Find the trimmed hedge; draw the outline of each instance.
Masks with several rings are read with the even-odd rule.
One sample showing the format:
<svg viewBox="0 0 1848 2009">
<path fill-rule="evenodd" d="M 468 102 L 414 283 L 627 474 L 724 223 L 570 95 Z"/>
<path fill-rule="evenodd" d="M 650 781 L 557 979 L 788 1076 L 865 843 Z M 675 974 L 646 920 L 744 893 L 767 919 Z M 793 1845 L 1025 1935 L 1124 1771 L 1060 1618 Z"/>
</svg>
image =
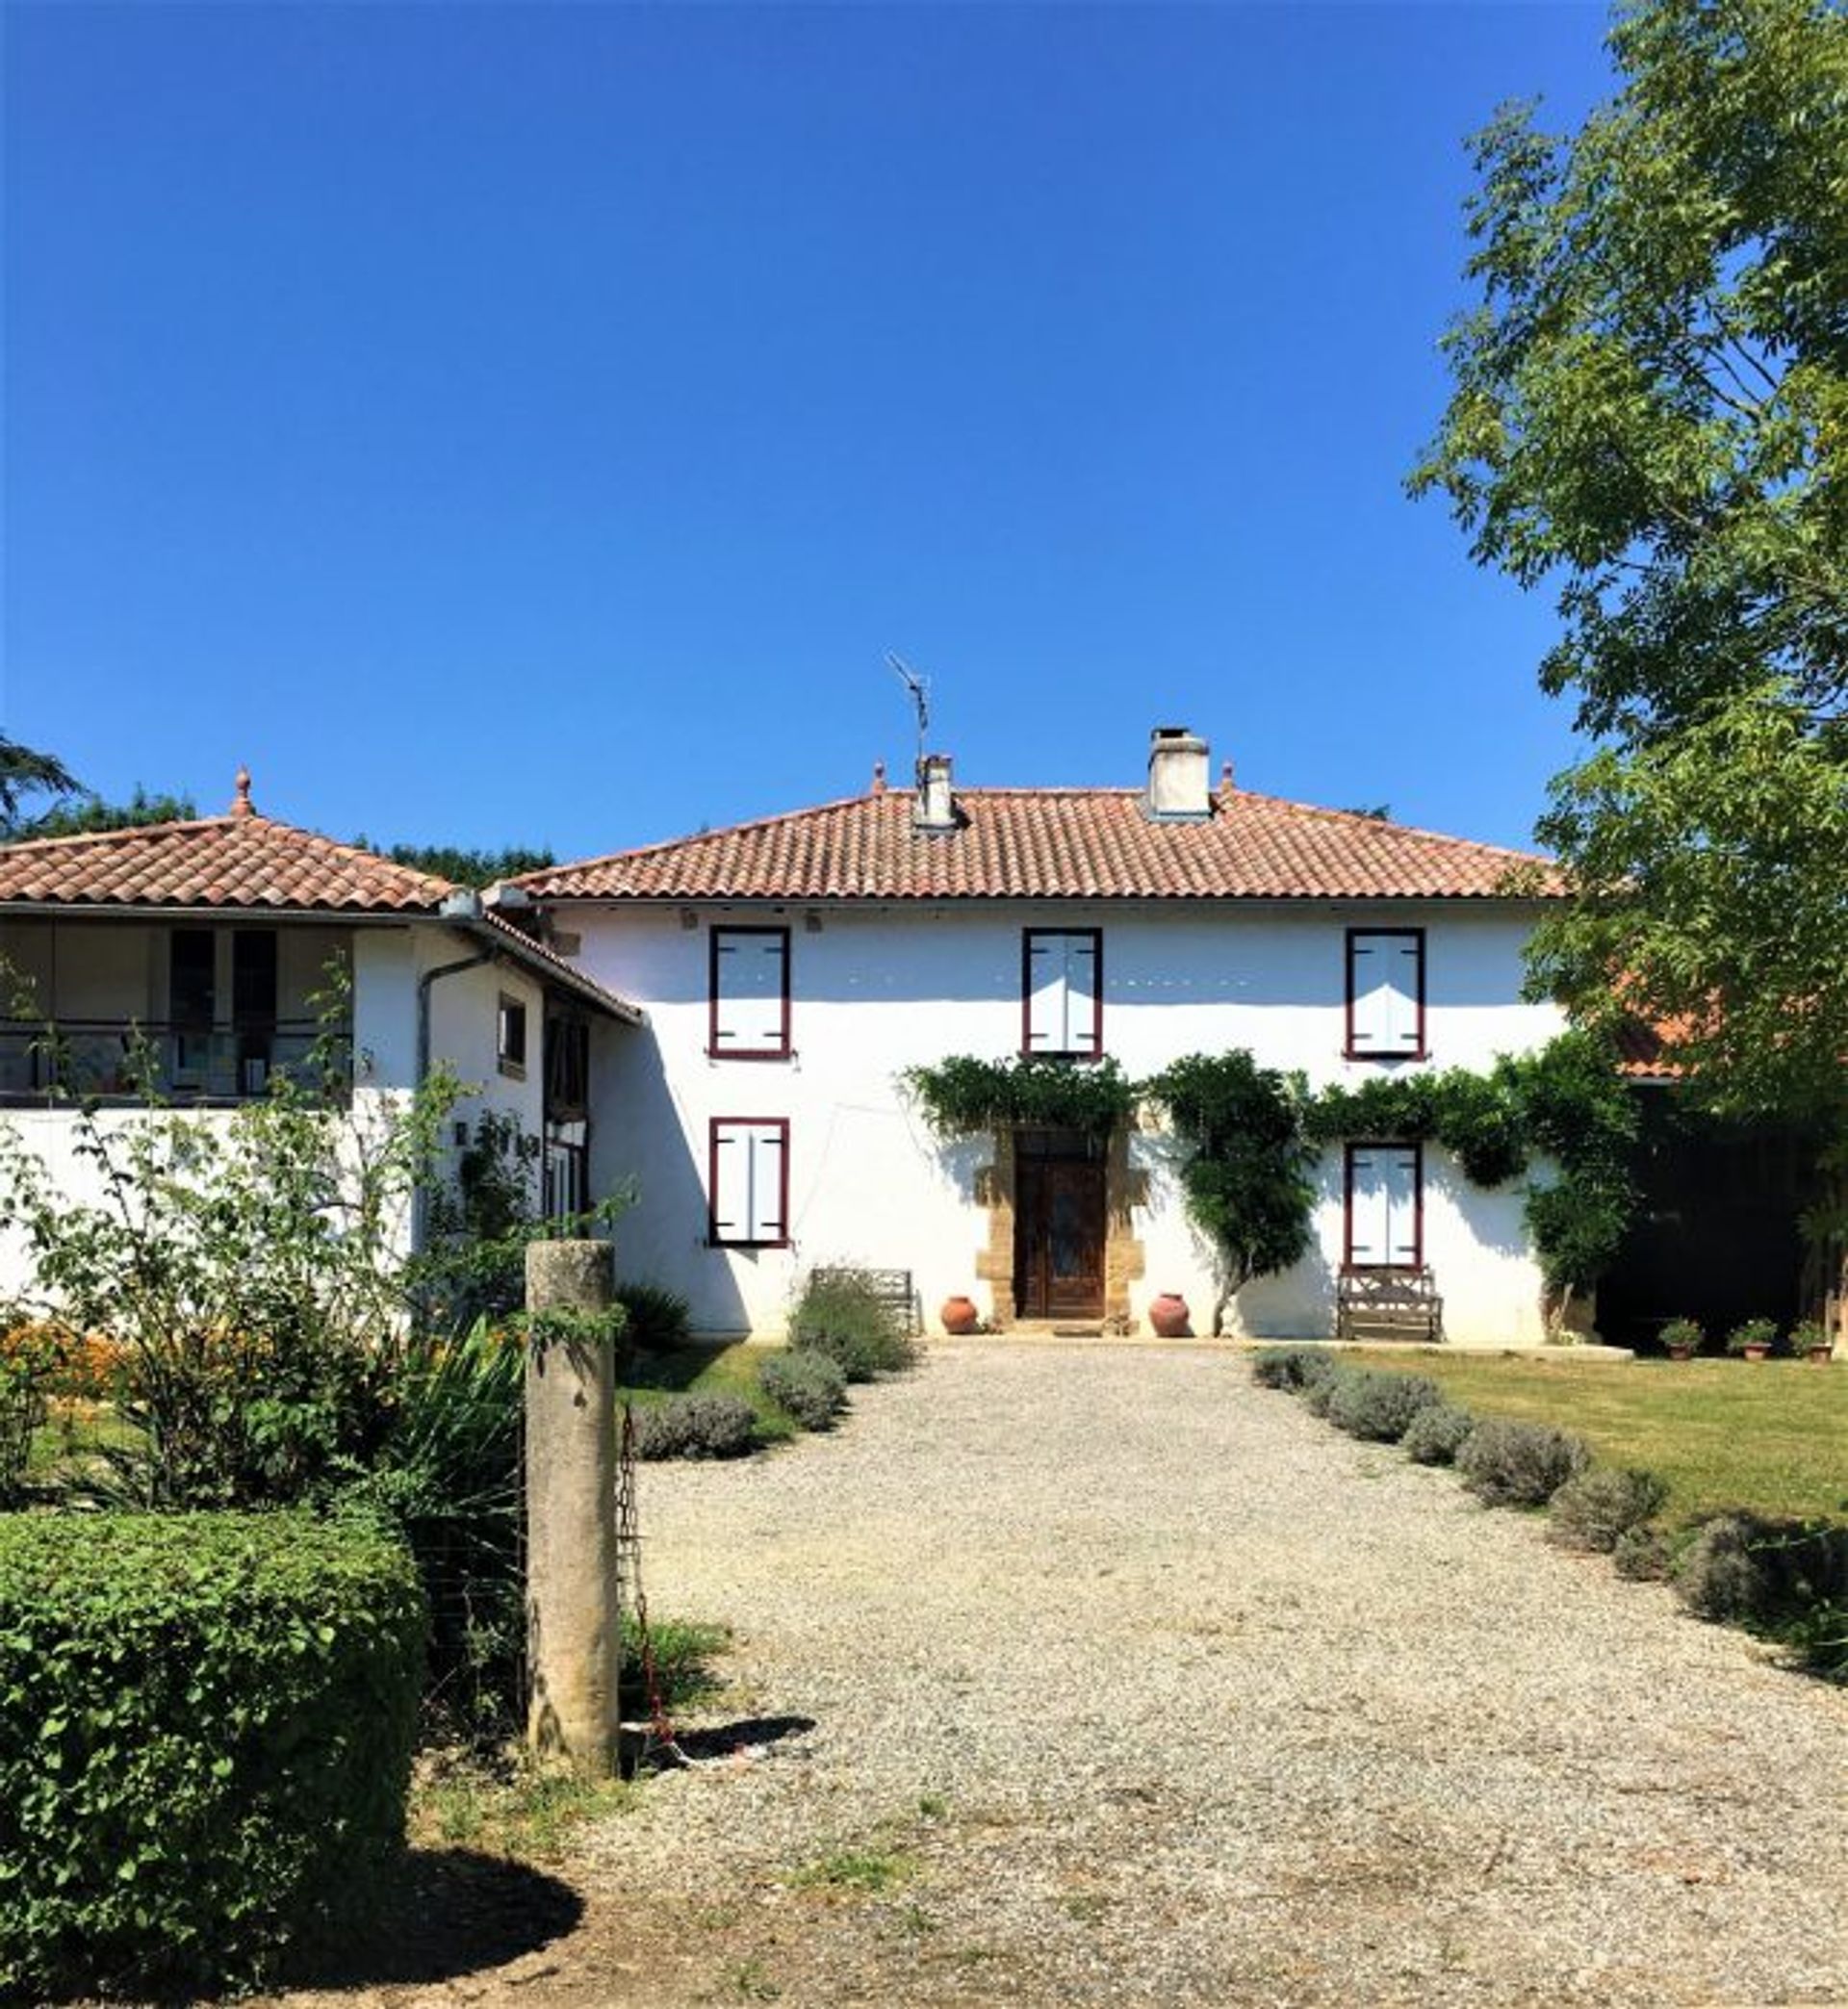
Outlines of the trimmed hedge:
<svg viewBox="0 0 1848 2009">
<path fill-rule="evenodd" d="M 1261 1386 L 1295 1392 L 1325 1378 L 1336 1371 L 1338 1364 L 1334 1356 L 1324 1350 L 1307 1347 L 1266 1348 L 1254 1356 L 1251 1365 L 1252 1378 Z"/>
<path fill-rule="evenodd" d="M 1407 1457 L 1417 1463 L 1433 1466 L 1452 1464 L 1457 1452 L 1476 1428 L 1476 1419 L 1466 1410 L 1443 1402 L 1422 1407 L 1409 1423 L 1400 1441 Z"/>
<path fill-rule="evenodd" d="M 1594 1467 L 1566 1481 L 1553 1495 L 1550 1505 L 1549 1538 L 1560 1546 L 1613 1554 L 1622 1535 L 1650 1522 L 1667 1501 L 1668 1487 L 1658 1476 L 1645 1470 Z"/>
<path fill-rule="evenodd" d="M 1766 1516 L 1738 1509 L 1707 1520 L 1675 1564 L 1675 1585 L 1681 1602 L 1698 1616 L 1775 1634 L 1793 1625 L 1804 1625 L 1825 1609 L 1848 1614 L 1848 1525 Z M 1848 1633 L 1848 1615 L 1841 1622 Z"/>
<path fill-rule="evenodd" d="M 846 1404 L 846 1376 L 838 1364 L 825 1353 L 785 1352 L 769 1356 L 759 1369 L 759 1382 L 765 1393 L 806 1429 L 818 1431 L 830 1428 Z"/>
<path fill-rule="evenodd" d="M 1488 1506 L 1543 1507 L 1567 1482 L 1590 1465 L 1590 1447 L 1578 1436 L 1546 1426 L 1493 1416 L 1479 1422 L 1456 1452 L 1453 1464 L 1467 1488 Z"/>
<path fill-rule="evenodd" d="M 687 1458 L 741 1456 L 757 1448 L 757 1413 L 744 1398 L 725 1393 L 696 1393 L 673 1396 L 663 1403 L 633 1405 L 633 1444 L 636 1457 L 648 1461 Z"/>
<path fill-rule="evenodd" d="M 1420 1411 L 1440 1404 L 1442 1398 L 1437 1384 L 1428 1378 L 1385 1371 L 1344 1372 L 1337 1378 L 1325 1414 L 1328 1422 L 1348 1434 L 1367 1441 L 1398 1442 Z"/>
<path fill-rule="evenodd" d="M 268 1977 L 286 1949 L 323 1945 L 366 1917 L 401 1845 L 422 1670 L 426 1608 L 410 1554 L 371 1521 L 318 1522 L 296 1514 L 21 1515 L 0 1522 L 0 1998 L 74 1993 L 162 1994 L 250 1986 Z"/>
</svg>

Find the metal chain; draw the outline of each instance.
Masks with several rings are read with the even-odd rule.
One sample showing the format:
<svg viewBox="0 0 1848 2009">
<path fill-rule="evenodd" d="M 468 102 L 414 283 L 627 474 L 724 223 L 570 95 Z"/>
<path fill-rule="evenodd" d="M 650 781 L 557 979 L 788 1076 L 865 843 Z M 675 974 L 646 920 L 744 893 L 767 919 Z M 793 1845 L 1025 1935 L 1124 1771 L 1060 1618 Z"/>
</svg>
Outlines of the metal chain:
<svg viewBox="0 0 1848 2009">
<path fill-rule="evenodd" d="M 664 1703 L 654 1649 L 641 1564 L 642 1540 L 637 1508 L 636 1465 L 632 1405 L 626 1402 L 621 1406 L 618 1438 L 616 1507 L 616 1540 L 619 1610 L 626 1587 L 630 1605 L 649 1713 L 649 1733 L 637 1762 L 653 1754 L 663 1755 L 681 1764 L 688 1762 L 680 1747 Z"/>
</svg>

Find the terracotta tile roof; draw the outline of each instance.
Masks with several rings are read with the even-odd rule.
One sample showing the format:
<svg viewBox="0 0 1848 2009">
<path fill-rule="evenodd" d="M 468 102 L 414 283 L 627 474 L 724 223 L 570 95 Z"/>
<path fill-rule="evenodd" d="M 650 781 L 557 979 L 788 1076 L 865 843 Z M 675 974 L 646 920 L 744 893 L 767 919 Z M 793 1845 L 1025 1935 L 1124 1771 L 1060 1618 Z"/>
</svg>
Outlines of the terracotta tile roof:
<svg viewBox="0 0 1848 2009">
<path fill-rule="evenodd" d="M 453 887 L 448 880 L 400 865 L 353 846 L 260 815 L 240 793 L 240 807 L 223 816 L 0 846 L 0 901 L 98 907 L 165 907 L 303 911 L 432 913 Z"/>
<path fill-rule="evenodd" d="M 1221 790 L 1207 821 L 1156 823 L 1145 816 L 1141 789 L 969 789 L 957 792 L 960 828 L 937 836 L 912 830 L 912 791 L 877 789 L 864 796 L 526 875 L 519 883 L 540 898 L 645 899 L 756 898 L 794 900 L 1019 898 L 1485 898 L 1502 894 L 1510 870 L 1548 866 L 1529 854 L 1428 833 L 1352 812 L 1321 810 L 1242 790 Z M 1542 889 L 1560 889 L 1550 875 Z"/>
<path fill-rule="evenodd" d="M 1674 1080 L 1682 1076 L 1685 1070 L 1681 1064 L 1670 1057 L 1676 1036 L 1685 1033 L 1685 1024 L 1680 1021 L 1659 1026 L 1632 1015 L 1620 1021 L 1615 1034 L 1619 1074 L 1633 1079 Z"/>
</svg>

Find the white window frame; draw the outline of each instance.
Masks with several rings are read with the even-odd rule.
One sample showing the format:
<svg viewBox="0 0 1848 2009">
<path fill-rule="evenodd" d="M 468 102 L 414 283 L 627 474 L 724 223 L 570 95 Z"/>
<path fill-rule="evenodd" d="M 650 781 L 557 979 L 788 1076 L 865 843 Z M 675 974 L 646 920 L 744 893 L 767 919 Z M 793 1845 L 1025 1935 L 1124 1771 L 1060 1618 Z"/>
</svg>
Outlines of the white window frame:
<svg viewBox="0 0 1848 2009">
<path fill-rule="evenodd" d="M 1426 941 L 1424 928 L 1349 928 L 1346 936 L 1346 1057 L 1349 1059 L 1390 1059 L 1422 1060 L 1428 1057 L 1426 1034 Z"/>
<path fill-rule="evenodd" d="M 1022 1054 L 1028 1057 L 1097 1059 L 1103 1056 L 1103 935 L 1101 929 L 1027 928 L 1022 939 Z"/>
<path fill-rule="evenodd" d="M 786 926 L 716 926 L 710 931 L 708 1052 L 713 1059 L 778 1060 L 791 1056 L 791 930 Z M 737 981 L 746 973 L 769 973 L 773 989 Z"/>
<path fill-rule="evenodd" d="M 1418 1269 L 1424 1266 L 1424 1189 L 1422 1146 L 1416 1143 L 1372 1142 L 1348 1144 L 1344 1154 L 1344 1266 L 1350 1269 Z"/>
<path fill-rule="evenodd" d="M 709 1130 L 709 1241 L 713 1247 L 747 1248 L 780 1248 L 788 1246 L 789 1120 L 783 1118 L 714 1118 Z"/>
</svg>

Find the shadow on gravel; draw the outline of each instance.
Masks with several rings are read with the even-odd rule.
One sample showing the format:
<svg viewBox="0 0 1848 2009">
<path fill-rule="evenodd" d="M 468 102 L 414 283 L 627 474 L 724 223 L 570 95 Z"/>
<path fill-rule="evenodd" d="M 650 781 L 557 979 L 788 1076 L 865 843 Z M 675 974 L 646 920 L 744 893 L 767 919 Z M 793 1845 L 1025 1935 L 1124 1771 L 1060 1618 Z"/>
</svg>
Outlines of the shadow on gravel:
<svg viewBox="0 0 1848 2009">
<path fill-rule="evenodd" d="M 568 1885 L 528 1866 L 467 1849 L 411 1849 L 377 1925 L 360 1941 L 290 1975 L 292 1987 L 348 1988 L 447 1982 L 506 1965 L 575 1930 L 583 1916 L 584 1902 Z"/>
<path fill-rule="evenodd" d="M 697 1761 L 713 1761 L 762 1748 L 816 1729 L 816 1719 L 797 1714 L 741 1719 L 732 1723 L 678 1734 L 677 1743 L 687 1758 Z"/>
</svg>

